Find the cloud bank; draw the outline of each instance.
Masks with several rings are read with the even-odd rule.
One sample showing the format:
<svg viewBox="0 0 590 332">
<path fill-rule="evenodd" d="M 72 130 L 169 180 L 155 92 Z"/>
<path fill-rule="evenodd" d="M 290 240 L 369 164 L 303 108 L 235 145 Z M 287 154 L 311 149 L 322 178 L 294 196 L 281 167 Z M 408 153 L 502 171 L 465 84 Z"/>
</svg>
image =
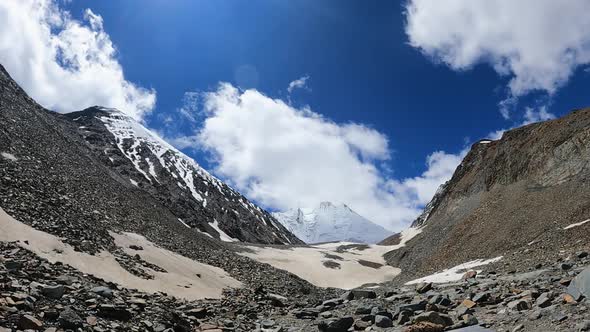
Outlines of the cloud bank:
<svg viewBox="0 0 590 332">
<path fill-rule="evenodd" d="M 47 108 L 62 112 L 77 111 L 89 106 L 96 105 L 117 108 L 138 119 L 154 108 L 156 99 L 155 91 L 142 88 L 125 79 L 122 67 L 116 58 L 116 50 L 108 34 L 103 30 L 103 18 L 87 9 L 84 14 L 84 22 L 75 21 L 67 11 L 60 9 L 56 2 L 49 0 L 6 0 L 0 2 L 0 62 L 30 96 Z"/>
<path fill-rule="evenodd" d="M 424 0 L 410 0 L 406 6 L 406 15 L 407 23 L 405 28 L 410 44 L 435 61 L 443 63 L 456 70 L 466 70 L 477 64 L 484 63 L 489 64 L 500 75 L 510 78 L 508 84 L 508 96 L 500 105 L 502 114 L 506 117 L 518 98 L 534 91 L 542 91 L 551 95 L 566 83 L 577 67 L 590 63 L 590 21 L 587 17 L 590 7 L 590 2 L 585 0 L 556 1 L 550 0 L 495 0 L 483 1 L 461 0 L 438 1 Z"/>
<path fill-rule="evenodd" d="M 389 143 L 385 135 L 365 125 L 356 123 L 337 124 L 307 108 L 297 108 L 279 99 L 273 99 L 254 89 L 243 91 L 225 82 L 215 91 L 204 94 L 203 102 L 204 124 L 193 136 L 179 137 L 172 141 L 181 145 L 196 144 L 212 154 L 216 172 L 249 197 L 273 209 L 282 210 L 299 206 L 313 206 L 322 201 L 342 202 L 348 204 L 359 213 L 391 230 L 399 230 L 407 225 L 421 212 L 421 208 L 432 196 L 440 184 L 449 178 L 462 157 L 437 151 L 427 158 L 427 171 L 417 178 L 397 180 L 388 178 L 378 167 L 380 163 L 390 160 Z"/>
</svg>

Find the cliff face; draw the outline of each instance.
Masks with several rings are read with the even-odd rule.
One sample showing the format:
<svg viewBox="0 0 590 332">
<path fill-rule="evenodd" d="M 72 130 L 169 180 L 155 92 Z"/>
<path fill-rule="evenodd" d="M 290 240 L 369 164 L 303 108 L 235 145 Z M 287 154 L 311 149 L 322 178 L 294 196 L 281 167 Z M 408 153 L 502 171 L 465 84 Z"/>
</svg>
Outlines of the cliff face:
<svg viewBox="0 0 590 332">
<path fill-rule="evenodd" d="M 481 141 L 473 145 L 470 151 L 452 177 L 441 189 L 427 208 L 428 213 L 416 220 L 413 227 L 423 227 L 423 231 L 405 247 L 387 254 L 389 264 L 400 266 L 411 274 L 419 274 L 451 266 L 474 259 L 494 257 L 502 255 L 513 257 L 510 262 L 515 261 L 521 264 L 554 256 L 560 249 L 575 246 L 583 247 L 590 242 L 589 233 L 587 226 L 564 229 L 568 225 L 590 219 L 590 186 L 588 182 L 590 174 L 590 109 L 577 110 L 560 119 L 529 125 L 506 132 L 499 141 Z"/>
</svg>

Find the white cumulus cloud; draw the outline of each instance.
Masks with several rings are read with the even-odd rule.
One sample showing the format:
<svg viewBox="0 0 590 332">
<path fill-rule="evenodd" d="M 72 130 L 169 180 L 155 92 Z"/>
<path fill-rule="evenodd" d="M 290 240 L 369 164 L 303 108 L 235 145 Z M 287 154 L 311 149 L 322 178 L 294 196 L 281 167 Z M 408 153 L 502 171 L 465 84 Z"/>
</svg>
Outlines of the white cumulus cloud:
<svg viewBox="0 0 590 332">
<path fill-rule="evenodd" d="M 417 178 L 403 180 L 391 180 L 379 170 L 378 164 L 390 160 L 389 143 L 385 135 L 365 125 L 356 123 L 337 124 L 307 108 L 296 108 L 279 99 L 273 99 L 255 90 L 242 91 L 225 82 L 216 91 L 204 94 L 204 124 L 193 136 L 180 137 L 172 140 L 180 145 L 196 144 L 210 152 L 214 159 L 215 171 L 248 196 L 268 207 L 280 210 L 301 206 L 313 206 L 322 201 L 348 204 L 359 213 L 392 230 L 399 230 L 407 225 L 421 212 L 421 208 L 431 197 L 439 185 L 451 176 L 461 157 L 438 151 L 428 157 L 426 172 Z"/>
<path fill-rule="evenodd" d="M 550 95 L 566 83 L 576 68 L 590 63 L 590 20 L 587 14 L 590 10 L 590 2 L 586 0 L 555 1 L 551 0 L 451 0 L 443 1 L 421 0 L 410 0 L 406 6 L 406 31 L 411 45 L 436 61 L 441 62 L 456 70 L 466 70 L 479 63 L 486 63 L 492 66 L 498 74 L 509 77 L 509 94 L 501 106 L 502 114 L 507 117 L 510 106 L 514 105 L 515 99 L 534 91 L 543 91 Z"/>
<path fill-rule="evenodd" d="M 117 108 L 138 119 L 154 108 L 156 99 L 155 91 L 142 88 L 125 79 L 122 67 L 116 57 L 116 49 L 109 36 L 104 30 L 102 17 L 87 9 L 84 14 L 84 22 L 74 20 L 68 12 L 61 9 L 54 0 L 5 0 L 0 2 L 0 62 L 17 82 L 37 101 L 47 108 L 63 112 L 77 111 L 89 106 L 96 105 Z"/>
</svg>

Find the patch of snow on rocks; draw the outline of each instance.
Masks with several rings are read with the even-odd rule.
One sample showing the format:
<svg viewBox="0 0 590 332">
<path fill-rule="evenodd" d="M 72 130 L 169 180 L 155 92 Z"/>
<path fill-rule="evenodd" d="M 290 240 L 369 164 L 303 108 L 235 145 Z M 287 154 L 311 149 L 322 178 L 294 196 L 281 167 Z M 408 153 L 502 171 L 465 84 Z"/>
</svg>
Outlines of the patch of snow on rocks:
<svg viewBox="0 0 590 332">
<path fill-rule="evenodd" d="M 214 222 L 209 224 L 219 233 L 220 239 L 221 241 L 228 242 L 237 242 L 240 240 L 231 237 L 219 228 L 219 224 L 217 220 L 215 219 L 214 218 Z"/>
<path fill-rule="evenodd" d="M 452 282 L 460 280 L 465 272 L 478 266 L 482 266 L 496 262 L 502 259 L 503 255 L 495 258 L 484 260 L 480 259 L 464 263 L 438 273 L 434 274 L 421 278 L 406 283 L 406 285 L 418 284 L 424 282 L 441 283 L 445 283 Z M 480 274 L 481 270 L 475 270 Z"/>
</svg>

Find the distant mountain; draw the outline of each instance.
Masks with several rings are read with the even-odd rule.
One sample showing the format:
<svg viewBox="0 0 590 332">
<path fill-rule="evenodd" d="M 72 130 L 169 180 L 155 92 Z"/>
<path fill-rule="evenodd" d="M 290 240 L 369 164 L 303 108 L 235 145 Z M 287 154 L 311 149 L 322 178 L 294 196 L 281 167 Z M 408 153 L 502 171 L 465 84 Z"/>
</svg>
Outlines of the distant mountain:
<svg viewBox="0 0 590 332">
<path fill-rule="evenodd" d="M 354 211 L 344 204 L 336 205 L 329 202 L 323 202 L 314 208 L 304 208 L 292 209 L 285 212 L 281 212 L 273 213 L 274 217 L 292 233 L 300 239 L 307 243 L 313 243 L 337 241 L 341 241 L 367 243 L 377 243 L 393 233 L 365 218 Z"/>
<path fill-rule="evenodd" d="M 220 180 L 210 174 L 192 159 L 172 146 L 138 122 L 118 110 L 95 106 L 79 112 L 68 113 L 65 116 L 77 124 L 77 132 L 87 143 L 96 156 L 105 166 L 114 171 L 127 180 L 127 184 L 148 193 L 172 211 L 180 223 L 190 228 L 194 228 L 205 234 L 226 242 L 239 241 L 256 243 L 283 244 L 300 243 L 298 239 L 291 234 L 267 212 L 256 205 Z"/>
</svg>

